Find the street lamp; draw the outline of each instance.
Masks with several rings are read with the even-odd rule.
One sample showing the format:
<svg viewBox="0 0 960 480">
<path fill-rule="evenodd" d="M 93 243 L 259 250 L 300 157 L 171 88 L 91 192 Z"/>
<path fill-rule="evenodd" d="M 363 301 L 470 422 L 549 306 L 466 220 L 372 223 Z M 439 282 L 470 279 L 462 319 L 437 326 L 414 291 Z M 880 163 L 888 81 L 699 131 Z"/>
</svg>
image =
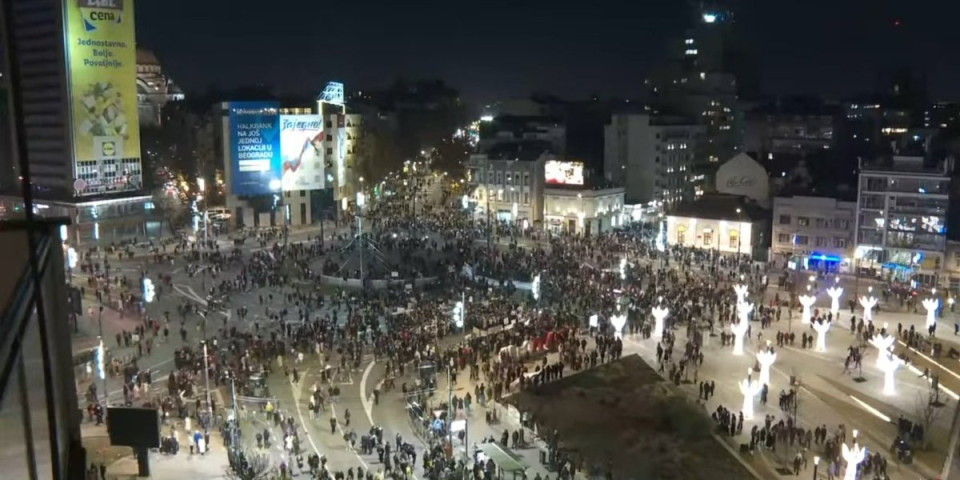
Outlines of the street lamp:
<svg viewBox="0 0 960 480">
<path fill-rule="evenodd" d="M 212 410 L 210 390 L 209 381 L 209 372 L 208 359 L 207 344 L 206 339 L 201 341 L 203 349 L 204 375 L 206 394 L 206 402 L 208 414 L 207 422 L 212 421 Z"/>
<path fill-rule="evenodd" d="M 741 247 L 742 241 L 741 237 L 742 231 L 742 218 L 741 214 L 742 210 L 738 207 L 736 210 L 738 217 L 737 253 L 737 268 L 739 272 L 740 267 Z"/>
</svg>

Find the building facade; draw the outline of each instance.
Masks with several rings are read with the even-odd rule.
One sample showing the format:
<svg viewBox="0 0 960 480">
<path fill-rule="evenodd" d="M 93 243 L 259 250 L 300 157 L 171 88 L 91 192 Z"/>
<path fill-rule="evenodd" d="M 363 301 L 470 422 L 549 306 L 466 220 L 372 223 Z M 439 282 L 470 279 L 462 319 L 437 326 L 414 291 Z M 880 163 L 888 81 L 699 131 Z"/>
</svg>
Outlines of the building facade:
<svg viewBox="0 0 960 480">
<path fill-rule="evenodd" d="M 161 113 L 164 106 L 171 101 L 180 101 L 185 98 L 183 93 L 163 71 L 159 61 L 153 52 L 142 48 L 137 48 L 136 54 L 137 64 L 137 100 L 140 125 L 144 127 L 160 126 L 162 117 Z"/>
<path fill-rule="evenodd" d="M 582 188 L 548 188 L 544 190 L 544 229 L 556 233 L 575 233 L 588 236 L 608 231 L 621 225 L 624 220 L 624 189 L 620 187 L 598 189 Z"/>
<path fill-rule="evenodd" d="M 768 240 L 769 225 L 768 212 L 742 196 L 712 193 L 705 195 L 697 201 L 680 203 L 672 212 L 665 215 L 665 244 L 672 246 L 681 246 L 713 251 L 719 254 L 736 254 L 762 259 Z"/>
<path fill-rule="evenodd" d="M 541 225 L 543 220 L 545 179 L 544 165 L 549 155 L 539 155 L 534 158 L 521 158 L 507 159 L 500 157 L 492 157 L 488 154 L 473 154 L 467 162 L 468 178 L 473 188 L 472 200 L 475 204 L 475 215 L 477 219 L 511 223 L 526 228 Z"/>
<path fill-rule="evenodd" d="M 793 197 L 774 197 L 773 208 L 771 246 L 772 261 L 796 269 L 805 269 L 829 272 L 852 272 L 855 247 L 854 236 L 857 208 L 857 202 L 820 197 L 793 196 Z"/>
<path fill-rule="evenodd" d="M 654 201 L 663 202 L 668 208 L 682 201 L 693 200 L 703 192 L 704 175 L 697 173 L 698 160 L 697 155 L 704 128 L 681 117 L 667 117 L 643 113 L 639 114 L 613 114 L 609 124 L 604 127 L 605 144 L 604 153 L 604 170 L 606 179 L 623 185 L 627 202 L 631 204 L 641 203 L 646 204 Z"/>
<path fill-rule="evenodd" d="M 765 168 L 747 154 L 740 153 L 724 163 L 718 168 L 715 174 L 715 190 L 719 193 L 742 196 L 750 199 L 765 208 L 770 208 L 770 185 L 769 175 Z"/>
<path fill-rule="evenodd" d="M 918 285 L 936 286 L 940 284 L 946 254 L 946 219 L 949 202 L 949 191 L 952 160 L 944 161 L 934 168 L 924 167 L 924 157 L 895 156 L 888 164 L 862 164 L 859 179 L 856 232 L 856 260 L 861 266 L 875 269 L 882 278 L 904 282 L 914 282 Z"/>
</svg>

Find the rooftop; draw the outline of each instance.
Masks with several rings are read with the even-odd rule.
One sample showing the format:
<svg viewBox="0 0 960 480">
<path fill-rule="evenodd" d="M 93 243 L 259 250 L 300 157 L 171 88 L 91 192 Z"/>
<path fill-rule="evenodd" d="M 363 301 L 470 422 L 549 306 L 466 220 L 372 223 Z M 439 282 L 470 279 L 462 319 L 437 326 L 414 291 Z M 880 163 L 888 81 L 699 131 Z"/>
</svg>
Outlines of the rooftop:
<svg viewBox="0 0 960 480">
<path fill-rule="evenodd" d="M 551 153 L 552 148 L 550 142 L 538 140 L 526 140 L 528 141 L 510 142 L 504 142 L 498 143 L 490 147 L 485 153 L 488 159 L 493 160 L 508 160 L 535 161 L 545 154 Z"/>
<path fill-rule="evenodd" d="M 860 169 L 862 173 L 878 172 L 881 173 L 901 173 L 916 174 L 936 176 L 949 176 L 953 169 L 953 163 L 952 159 L 942 160 L 935 163 L 920 156 L 893 156 L 871 160 L 861 160 L 860 165 Z"/>
<path fill-rule="evenodd" d="M 769 217 L 768 212 L 744 196 L 719 193 L 707 193 L 697 200 L 693 201 L 681 202 L 668 216 L 735 221 L 747 220 L 754 221 L 761 220 Z M 738 215 L 737 209 L 741 209 Z"/>
</svg>

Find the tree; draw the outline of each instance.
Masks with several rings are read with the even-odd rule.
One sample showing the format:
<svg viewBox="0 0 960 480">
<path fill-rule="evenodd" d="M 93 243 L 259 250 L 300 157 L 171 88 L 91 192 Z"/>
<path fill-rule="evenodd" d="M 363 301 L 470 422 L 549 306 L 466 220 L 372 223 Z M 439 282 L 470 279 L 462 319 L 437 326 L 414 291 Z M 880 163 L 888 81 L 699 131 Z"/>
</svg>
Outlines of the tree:
<svg viewBox="0 0 960 480">
<path fill-rule="evenodd" d="M 919 392 L 915 404 L 915 415 L 919 423 L 923 428 L 923 436 L 921 448 L 928 451 L 932 446 L 932 442 L 928 439 L 932 438 L 931 429 L 941 415 L 941 409 L 933 400 L 933 396 L 930 392 L 926 394 Z"/>
<path fill-rule="evenodd" d="M 176 230 L 175 226 L 181 222 L 187 211 L 186 206 L 183 201 L 174 194 L 158 187 L 153 194 L 153 200 L 154 208 L 160 218 L 160 231 L 163 232 L 163 223 L 166 222 L 171 233 Z"/>
<path fill-rule="evenodd" d="M 236 456 L 231 459 L 231 469 L 227 472 L 227 477 L 232 480 L 268 480 L 274 478 L 270 457 L 266 454 L 260 452 L 244 450 L 237 450 L 230 454 Z"/>
</svg>

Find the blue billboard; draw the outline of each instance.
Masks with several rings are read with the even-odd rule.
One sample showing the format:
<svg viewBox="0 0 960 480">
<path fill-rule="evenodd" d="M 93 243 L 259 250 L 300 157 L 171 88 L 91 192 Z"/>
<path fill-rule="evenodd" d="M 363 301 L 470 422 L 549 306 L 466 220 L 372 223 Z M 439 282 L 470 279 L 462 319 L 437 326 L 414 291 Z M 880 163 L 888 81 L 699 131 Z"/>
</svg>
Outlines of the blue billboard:
<svg viewBox="0 0 960 480">
<path fill-rule="evenodd" d="M 231 193 L 240 196 L 262 195 L 279 192 L 281 188 L 282 162 L 280 147 L 280 128 L 277 102 L 231 102 L 228 109 L 231 158 Z"/>
</svg>

